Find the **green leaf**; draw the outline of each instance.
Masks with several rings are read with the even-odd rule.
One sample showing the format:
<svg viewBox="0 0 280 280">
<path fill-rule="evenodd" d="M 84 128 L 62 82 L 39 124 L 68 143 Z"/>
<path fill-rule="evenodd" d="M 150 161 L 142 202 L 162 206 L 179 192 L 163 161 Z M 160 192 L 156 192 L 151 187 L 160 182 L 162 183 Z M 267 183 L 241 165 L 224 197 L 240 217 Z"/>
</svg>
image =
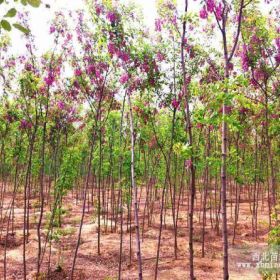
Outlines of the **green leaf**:
<svg viewBox="0 0 280 280">
<path fill-rule="evenodd" d="M 11 31 L 11 27 L 10 23 L 6 20 L 1 20 L 1 24 L 2 28 L 3 28 L 8 31 Z"/>
<path fill-rule="evenodd" d="M 4 1 L 5 0 L 0 0 L 0 4 L 2 4 Z"/>
<path fill-rule="evenodd" d="M 27 0 L 21 0 L 21 4 L 25 6 L 27 5 Z"/>
<path fill-rule="evenodd" d="M 26 34 L 27 34 L 31 31 L 30 30 L 17 23 L 13 24 L 13 26 L 14 27 L 20 31 Z"/>
<path fill-rule="evenodd" d="M 41 3 L 41 0 L 27 0 L 27 3 L 33 7 L 39 7 Z"/>
<path fill-rule="evenodd" d="M 6 14 L 5 17 L 14 17 L 16 15 L 17 11 L 15 8 L 10 9 Z"/>
</svg>

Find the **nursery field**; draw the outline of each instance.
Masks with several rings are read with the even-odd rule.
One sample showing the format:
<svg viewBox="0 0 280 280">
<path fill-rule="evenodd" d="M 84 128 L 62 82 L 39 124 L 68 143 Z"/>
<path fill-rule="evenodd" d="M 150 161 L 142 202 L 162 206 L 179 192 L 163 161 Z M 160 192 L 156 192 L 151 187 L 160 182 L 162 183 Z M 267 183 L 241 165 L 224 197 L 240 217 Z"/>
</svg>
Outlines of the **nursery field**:
<svg viewBox="0 0 280 280">
<path fill-rule="evenodd" d="M 211 279 L 278 280 L 280 272 L 280 67 L 280 3 L 276 0 L 148 0 L 144 1 L 114 0 L 67 0 L 30 0 L 12 1 L 0 0 L 0 280 L 85 279 L 107 280 L 158 279 Z"/>
</svg>

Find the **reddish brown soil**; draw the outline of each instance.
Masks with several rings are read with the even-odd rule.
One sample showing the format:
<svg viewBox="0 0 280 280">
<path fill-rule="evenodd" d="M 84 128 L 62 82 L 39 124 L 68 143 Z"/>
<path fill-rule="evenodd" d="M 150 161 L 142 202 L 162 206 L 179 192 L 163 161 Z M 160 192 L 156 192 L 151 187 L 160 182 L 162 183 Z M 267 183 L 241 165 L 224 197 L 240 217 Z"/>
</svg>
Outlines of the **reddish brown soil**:
<svg viewBox="0 0 280 280">
<path fill-rule="evenodd" d="M 96 224 L 92 218 L 92 210 L 86 214 L 82 234 L 82 240 L 79 250 L 76 266 L 75 279 L 81 279 L 110 280 L 117 279 L 118 273 L 119 249 L 119 227 L 116 233 L 110 231 L 110 221 L 107 233 L 103 224 L 101 239 L 101 255 L 97 256 L 97 237 Z M 171 209 L 168 210 L 166 220 L 166 228 L 163 230 L 158 279 L 165 280 L 188 279 L 188 242 L 187 215 L 186 205 L 182 205 L 179 216 L 178 243 L 178 259 L 174 260 L 174 237 L 172 226 Z M 267 237 L 267 212 L 259 206 L 259 237 L 256 241 L 251 232 L 251 217 L 248 201 L 244 200 L 240 206 L 240 214 L 235 247 L 231 245 L 233 229 L 233 220 L 230 216 L 230 204 L 228 209 L 229 219 L 230 263 L 231 261 L 230 279 L 262 279 L 255 271 L 244 270 L 239 272 L 234 264 L 240 260 L 240 246 L 247 246 L 252 248 L 265 245 Z M 68 210 L 63 219 L 63 228 L 69 228 L 68 233 L 57 242 L 54 241 L 51 262 L 51 271 L 48 278 L 44 276 L 47 269 L 47 264 L 43 263 L 41 279 L 69 279 L 69 272 L 73 258 L 73 253 L 77 238 L 77 231 L 81 214 L 81 203 L 76 206 L 76 201 L 69 196 L 64 201 L 63 207 Z M 195 226 L 195 272 L 197 279 L 222 279 L 222 238 L 210 226 L 209 215 L 207 217 L 206 242 L 205 246 L 206 256 L 201 259 L 201 224 L 198 219 L 198 210 L 194 216 Z M 15 213 L 15 234 L 8 236 L 7 249 L 7 280 L 18 280 L 23 279 L 23 267 L 22 262 L 23 240 L 22 229 L 23 205 L 22 200 L 17 198 Z M 154 272 L 159 223 L 159 210 L 157 210 L 152 227 L 145 227 L 144 240 L 141 244 L 143 261 L 143 273 L 144 279 L 154 279 Z M 132 260 L 129 256 L 130 233 L 126 231 L 126 221 L 124 221 L 124 230 L 123 260 L 122 269 L 122 279 L 137 279 L 137 262 L 134 248 L 135 232 L 132 232 Z M 28 279 L 35 279 L 37 252 L 37 242 L 35 217 L 39 214 L 32 209 L 30 220 L 33 225 L 30 231 L 29 241 L 27 245 L 27 263 Z M 3 228 L 0 243 L 0 279 L 3 279 L 3 260 L 5 240 L 5 228 Z M 6 208 L 10 201 L 10 195 L 6 200 Z M 143 210 L 144 199 L 139 207 Z M 57 266 L 60 254 L 60 267 Z M 200 209 L 196 205 L 196 210 Z"/>
</svg>

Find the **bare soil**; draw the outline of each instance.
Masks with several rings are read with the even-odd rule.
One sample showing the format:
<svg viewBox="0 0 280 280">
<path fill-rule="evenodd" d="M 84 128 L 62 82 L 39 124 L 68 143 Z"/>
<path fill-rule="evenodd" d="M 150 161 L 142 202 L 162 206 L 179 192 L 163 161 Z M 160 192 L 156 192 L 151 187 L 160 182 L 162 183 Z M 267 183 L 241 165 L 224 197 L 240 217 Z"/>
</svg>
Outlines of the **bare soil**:
<svg viewBox="0 0 280 280">
<path fill-rule="evenodd" d="M 101 255 L 97 255 L 97 224 L 90 209 L 85 216 L 81 243 L 76 264 L 75 279 L 117 280 L 118 272 L 120 233 L 119 226 L 116 232 L 111 232 L 109 220 L 107 230 L 102 217 L 101 250 Z M 230 279 L 248 280 L 262 279 L 255 270 L 239 269 L 236 264 L 242 260 L 241 256 L 245 248 L 255 249 L 266 245 L 268 229 L 267 223 L 268 217 L 266 209 L 259 209 L 259 233 L 258 240 L 252 236 L 250 207 L 248 201 L 242 200 L 240 206 L 240 212 L 235 245 L 232 245 L 233 225 L 234 204 L 231 212 L 230 202 L 228 208 L 229 240 L 230 248 L 229 252 L 230 262 Z M 48 266 L 46 257 L 42 267 L 41 279 L 69 279 L 69 273 L 72 263 L 81 213 L 81 202 L 76 206 L 76 200 L 70 195 L 63 200 L 63 208 L 67 210 L 63 217 L 63 230 L 64 234 L 52 242 L 52 256 L 50 260 L 49 276 L 47 277 Z M 171 209 L 167 210 L 166 223 L 162 235 L 158 279 L 165 280 L 188 279 L 188 244 L 187 207 L 185 202 L 180 208 L 178 227 L 178 258 L 174 259 L 174 236 L 173 231 Z M 199 205 L 196 205 L 196 213 L 194 217 L 195 239 L 195 273 L 197 279 L 222 279 L 222 237 L 217 231 L 211 228 L 209 213 L 207 213 L 207 222 L 205 240 L 205 257 L 201 258 L 201 229 L 202 225 L 199 221 Z M 16 202 L 15 213 L 14 234 L 7 237 L 7 280 L 16 280 L 23 279 L 22 253 L 23 249 L 23 202 L 18 195 Z M 145 221 L 145 228 L 141 245 L 143 262 L 143 279 L 154 279 L 154 272 L 159 226 L 159 200 L 155 212 L 153 226 L 148 228 Z M 132 226 L 132 232 L 127 231 L 126 220 L 124 220 L 122 279 L 132 280 L 137 279 L 137 262 L 135 252 L 135 233 Z M 30 208 L 30 218 L 31 226 L 29 240 L 27 247 L 27 263 L 28 279 L 35 279 L 37 252 L 36 220 L 39 213 Z M 3 225 L 0 241 L 0 279 L 3 279 L 3 269 L 4 249 L 6 242 L 5 229 Z M 4 211 L 5 212 L 11 200 L 11 194 L 6 197 Z M 141 212 L 143 216 L 144 200 L 142 197 L 140 205 Z M 130 259 L 130 234 L 132 238 L 132 253 Z M 42 230 L 42 236 L 45 236 L 45 230 Z M 48 256 L 48 245 L 45 254 Z M 139 219 L 142 223 L 142 215 Z M 248 252 L 247 258 L 251 256 Z M 50 210 L 46 207 L 46 211 Z"/>
</svg>

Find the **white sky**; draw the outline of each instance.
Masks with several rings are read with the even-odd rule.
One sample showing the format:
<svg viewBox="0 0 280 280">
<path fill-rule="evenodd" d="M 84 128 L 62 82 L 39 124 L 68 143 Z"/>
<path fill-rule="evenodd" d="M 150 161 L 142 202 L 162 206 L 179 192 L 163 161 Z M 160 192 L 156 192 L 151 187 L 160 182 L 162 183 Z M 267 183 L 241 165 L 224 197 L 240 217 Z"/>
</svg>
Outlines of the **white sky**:
<svg viewBox="0 0 280 280">
<path fill-rule="evenodd" d="M 42 5 L 38 8 L 29 8 L 30 14 L 30 26 L 31 32 L 34 36 L 36 41 L 35 42 L 40 52 L 44 52 L 51 48 L 52 41 L 49 32 L 50 22 L 54 17 L 55 12 L 60 11 L 65 11 L 82 9 L 84 6 L 84 0 L 43 0 L 44 3 L 50 4 L 51 8 L 49 9 Z M 145 22 L 148 26 L 153 26 L 156 15 L 156 11 L 155 0 L 134 0 L 143 10 Z M 25 44 L 24 40 L 21 40 L 21 35 L 19 31 L 14 30 L 11 33 L 13 53 L 16 54 L 21 54 L 25 52 Z M 120 0 L 123 2 L 128 2 L 131 0 Z"/>
<path fill-rule="evenodd" d="M 49 9 L 42 5 L 38 8 L 29 8 L 30 14 L 30 26 L 32 34 L 35 36 L 35 43 L 38 48 L 39 52 L 42 53 L 50 49 L 52 42 L 49 32 L 50 22 L 54 17 L 55 12 L 60 11 L 67 11 L 72 10 L 83 9 L 85 5 L 83 0 L 43 0 L 41 1 L 48 4 L 52 7 Z M 154 28 L 154 21 L 156 17 L 156 6 L 155 4 L 156 0 L 119 0 L 122 2 L 126 2 L 133 1 L 139 5 L 143 9 L 143 13 L 145 22 L 150 28 Z M 25 53 L 25 42 L 21 38 L 21 32 L 14 30 L 11 32 L 12 42 L 12 52 L 15 54 L 21 54 Z M 189 9 L 193 11 L 198 12 L 200 4 L 200 0 L 191 0 L 189 4 Z M 271 5 L 264 4 L 264 0 L 261 0 L 261 5 L 262 10 L 266 15 Z M 184 1 L 182 0 L 177 0 L 179 5 L 179 9 L 183 7 Z M 276 6 L 280 4 L 280 0 L 272 0 Z M 3 12 L 0 11 L 1 16 Z"/>
</svg>

